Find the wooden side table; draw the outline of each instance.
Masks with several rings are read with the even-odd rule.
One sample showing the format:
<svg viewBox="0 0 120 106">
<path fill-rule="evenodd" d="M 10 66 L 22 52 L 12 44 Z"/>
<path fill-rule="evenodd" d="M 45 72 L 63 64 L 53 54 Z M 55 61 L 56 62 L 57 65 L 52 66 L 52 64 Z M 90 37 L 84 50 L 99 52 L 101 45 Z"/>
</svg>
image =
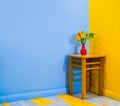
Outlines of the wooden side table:
<svg viewBox="0 0 120 106">
<path fill-rule="evenodd" d="M 82 81 L 82 94 L 81 97 L 82 97 L 82 99 L 85 99 L 86 98 L 86 89 L 87 87 L 86 86 L 87 86 L 87 82 L 86 79 L 87 79 L 87 72 L 89 72 L 89 78 L 91 78 L 91 72 L 92 70 L 98 70 L 99 71 L 99 95 L 101 95 L 102 96 L 103 95 L 103 69 L 104 69 L 104 60 L 105 60 L 105 56 L 102 55 L 76 55 L 76 54 L 69 54 L 69 57 L 70 57 L 70 93 L 71 95 L 75 92 L 73 91 L 73 83 L 74 83 L 74 72 L 73 72 L 74 70 L 73 70 L 76 66 L 77 68 L 81 68 L 82 69 L 81 76 L 82 76 L 81 81 Z M 91 86 L 91 83 L 89 83 L 89 91 L 90 91 L 90 86 Z M 91 82 L 91 79 L 90 79 L 90 82 Z"/>
</svg>

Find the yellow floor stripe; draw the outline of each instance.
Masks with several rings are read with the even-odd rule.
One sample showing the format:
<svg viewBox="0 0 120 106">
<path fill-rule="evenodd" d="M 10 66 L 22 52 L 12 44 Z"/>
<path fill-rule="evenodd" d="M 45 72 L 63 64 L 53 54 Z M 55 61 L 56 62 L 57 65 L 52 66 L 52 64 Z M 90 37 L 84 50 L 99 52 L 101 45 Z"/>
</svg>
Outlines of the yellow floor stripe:
<svg viewBox="0 0 120 106">
<path fill-rule="evenodd" d="M 39 105 L 45 105 L 54 104 L 52 102 L 46 99 L 42 98 L 38 98 L 36 99 L 31 99 L 31 101 Z"/>
<path fill-rule="evenodd" d="M 72 106 L 96 106 L 83 100 L 81 100 L 77 98 L 70 96 L 66 94 L 63 95 L 58 95 L 58 99 L 59 98 L 65 101 L 66 103 L 71 105 Z"/>
<path fill-rule="evenodd" d="M 9 106 L 9 104 L 7 103 L 3 103 L 2 106 Z"/>
</svg>

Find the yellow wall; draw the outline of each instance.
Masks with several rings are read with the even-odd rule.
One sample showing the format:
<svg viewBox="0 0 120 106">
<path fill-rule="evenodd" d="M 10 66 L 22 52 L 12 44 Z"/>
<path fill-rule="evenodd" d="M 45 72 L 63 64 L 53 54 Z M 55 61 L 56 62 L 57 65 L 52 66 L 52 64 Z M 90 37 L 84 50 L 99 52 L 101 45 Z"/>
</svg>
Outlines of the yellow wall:
<svg viewBox="0 0 120 106">
<path fill-rule="evenodd" d="M 120 101 L 120 11 L 120 0 L 90 0 L 89 11 L 90 11 L 89 16 L 90 14 L 90 31 L 96 33 L 96 37 L 94 38 L 90 44 L 90 53 L 93 54 L 104 54 L 107 56 L 105 68 L 105 72 L 104 79 L 105 77 L 104 84 L 104 95 L 114 98 L 119 99 Z"/>
</svg>

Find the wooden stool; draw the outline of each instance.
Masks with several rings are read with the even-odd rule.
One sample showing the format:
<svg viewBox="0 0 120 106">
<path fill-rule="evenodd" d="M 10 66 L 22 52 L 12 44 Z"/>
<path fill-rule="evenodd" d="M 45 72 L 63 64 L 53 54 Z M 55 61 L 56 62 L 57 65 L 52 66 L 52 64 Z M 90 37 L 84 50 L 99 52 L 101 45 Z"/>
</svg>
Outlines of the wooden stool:
<svg viewBox="0 0 120 106">
<path fill-rule="evenodd" d="M 70 58 L 70 94 L 73 95 L 74 93 L 73 89 L 74 77 L 73 79 L 74 75 L 73 69 L 77 67 L 77 68 L 81 68 L 82 70 L 81 74 L 82 76 L 82 80 L 81 78 L 82 82 L 82 96 L 81 94 L 82 99 L 86 99 L 86 92 L 87 80 L 86 82 L 87 76 L 87 72 L 89 72 L 89 81 L 90 79 L 89 84 L 89 91 L 92 91 L 90 90 L 91 82 L 91 78 L 90 80 L 91 76 L 91 71 L 94 70 L 98 70 L 99 72 L 99 95 L 101 95 L 102 97 L 103 93 L 103 74 L 104 64 L 105 56 L 101 55 L 83 55 L 69 54 Z"/>
</svg>

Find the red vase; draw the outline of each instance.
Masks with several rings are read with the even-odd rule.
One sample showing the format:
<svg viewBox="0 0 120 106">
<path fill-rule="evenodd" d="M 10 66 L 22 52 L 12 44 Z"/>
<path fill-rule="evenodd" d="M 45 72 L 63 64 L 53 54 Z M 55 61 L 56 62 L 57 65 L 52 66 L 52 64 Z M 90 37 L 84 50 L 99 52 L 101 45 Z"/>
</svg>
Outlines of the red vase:
<svg viewBox="0 0 120 106">
<path fill-rule="evenodd" d="M 87 53 L 87 49 L 86 51 L 85 45 L 86 44 L 82 43 L 82 49 L 80 51 L 81 55 L 86 55 Z"/>
</svg>

